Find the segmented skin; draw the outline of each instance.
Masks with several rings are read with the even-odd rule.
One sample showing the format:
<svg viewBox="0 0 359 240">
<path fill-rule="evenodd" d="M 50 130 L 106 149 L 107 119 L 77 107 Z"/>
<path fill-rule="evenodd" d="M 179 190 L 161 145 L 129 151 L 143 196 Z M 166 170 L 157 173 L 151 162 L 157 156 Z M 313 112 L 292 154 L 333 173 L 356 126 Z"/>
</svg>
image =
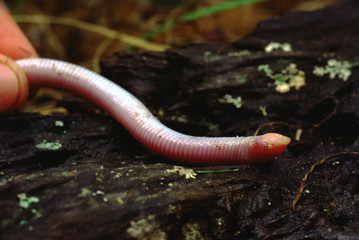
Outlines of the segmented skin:
<svg viewBox="0 0 359 240">
<path fill-rule="evenodd" d="M 120 123 L 141 143 L 146 147 L 160 155 L 180 162 L 197 165 L 209 165 L 230 164 L 254 162 L 263 162 L 271 159 L 281 153 L 290 141 L 278 141 L 281 143 L 272 143 L 267 139 L 285 137 L 275 133 L 271 133 L 259 136 L 239 137 L 201 137 L 186 135 L 170 129 L 157 120 L 145 106 L 145 105 L 129 92 L 107 79 L 100 75 L 82 67 L 69 63 L 57 60 L 36 58 L 38 59 L 26 59 L 15 61 L 26 73 L 30 86 L 38 86 L 51 87 L 66 90 L 81 96 L 95 104 L 110 114 Z"/>
</svg>

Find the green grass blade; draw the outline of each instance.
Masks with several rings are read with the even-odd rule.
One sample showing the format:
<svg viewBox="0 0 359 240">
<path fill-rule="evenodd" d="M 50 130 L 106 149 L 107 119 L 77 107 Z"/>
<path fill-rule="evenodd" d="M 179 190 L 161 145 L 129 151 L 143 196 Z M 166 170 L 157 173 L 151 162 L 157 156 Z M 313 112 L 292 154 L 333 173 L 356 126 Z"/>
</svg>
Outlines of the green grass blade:
<svg viewBox="0 0 359 240">
<path fill-rule="evenodd" d="M 224 2 L 211 5 L 205 7 L 183 15 L 180 18 L 180 22 L 188 22 L 192 21 L 211 15 L 216 14 L 216 13 L 228 10 L 238 7 L 259 2 L 262 2 L 266 0 L 234 0 L 232 1 Z"/>
<path fill-rule="evenodd" d="M 157 35 L 170 29 L 176 26 L 177 24 L 182 23 L 189 22 L 227 10 L 246 5 L 265 1 L 267 0 L 234 0 L 232 1 L 224 2 L 215 4 L 208 6 L 202 8 L 189 13 L 187 13 L 179 17 L 180 18 L 170 20 L 152 29 L 141 37 L 146 40 L 150 40 Z"/>
</svg>

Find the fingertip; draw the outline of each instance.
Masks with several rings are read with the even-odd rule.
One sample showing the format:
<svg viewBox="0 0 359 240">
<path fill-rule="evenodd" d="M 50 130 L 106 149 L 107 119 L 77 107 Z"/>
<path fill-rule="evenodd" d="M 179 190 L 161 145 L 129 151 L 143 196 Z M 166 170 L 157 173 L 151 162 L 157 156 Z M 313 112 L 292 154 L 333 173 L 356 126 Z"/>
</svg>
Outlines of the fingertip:
<svg viewBox="0 0 359 240">
<path fill-rule="evenodd" d="M 29 88 L 26 76 L 23 70 L 12 60 L 4 55 L 0 55 L 0 112 L 10 112 L 17 108 L 21 107 L 25 102 L 28 96 Z"/>
<path fill-rule="evenodd" d="M 0 21 L 1 25 L 0 30 L 0 52 L 5 55 L 10 57 L 13 59 L 19 59 L 33 57 L 38 57 L 36 51 L 30 42 L 21 30 L 14 20 L 11 14 L 4 3 L 0 0 Z"/>
</svg>

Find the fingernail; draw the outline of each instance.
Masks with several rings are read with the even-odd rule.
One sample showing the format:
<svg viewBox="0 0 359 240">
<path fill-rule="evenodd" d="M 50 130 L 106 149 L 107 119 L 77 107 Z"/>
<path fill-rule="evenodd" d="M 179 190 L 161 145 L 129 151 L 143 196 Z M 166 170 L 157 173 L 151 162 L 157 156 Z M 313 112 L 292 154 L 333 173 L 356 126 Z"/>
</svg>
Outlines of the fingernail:
<svg viewBox="0 0 359 240">
<path fill-rule="evenodd" d="M 5 56 L 0 55 L 0 112 L 10 112 L 15 109 L 21 107 L 25 102 L 27 98 L 29 89 L 25 73 L 23 71 L 15 62 Z"/>
</svg>

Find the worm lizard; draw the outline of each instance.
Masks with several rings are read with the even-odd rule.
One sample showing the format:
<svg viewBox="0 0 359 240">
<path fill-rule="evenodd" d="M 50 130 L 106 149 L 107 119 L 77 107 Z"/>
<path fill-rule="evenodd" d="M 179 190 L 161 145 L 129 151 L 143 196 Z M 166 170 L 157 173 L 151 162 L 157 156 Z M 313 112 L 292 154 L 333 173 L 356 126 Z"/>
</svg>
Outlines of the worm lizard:
<svg viewBox="0 0 359 240">
<path fill-rule="evenodd" d="M 7 65 L 14 73 L 18 81 L 15 87 L 4 87 L 5 83 L 0 83 L 0 91 L 4 91 L 0 97 L 0 112 L 20 107 L 27 97 L 28 93 L 28 85 L 36 87 L 51 87 L 70 91 L 92 102 L 108 113 L 120 123 L 143 145 L 154 152 L 167 158 L 180 162 L 195 165 L 218 165 L 263 162 L 270 160 L 282 153 L 292 139 L 276 133 L 269 133 L 257 136 L 239 137 L 203 137 L 186 135 L 175 131 L 167 127 L 157 120 L 141 101 L 124 89 L 102 76 L 85 68 L 69 63 L 53 59 L 31 58 L 14 61 L 2 58 L 2 63 Z M 17 91 L 12 98 L 12 103 L 6 105 L 6 93 L 11 91 Z"/>
</svg>

